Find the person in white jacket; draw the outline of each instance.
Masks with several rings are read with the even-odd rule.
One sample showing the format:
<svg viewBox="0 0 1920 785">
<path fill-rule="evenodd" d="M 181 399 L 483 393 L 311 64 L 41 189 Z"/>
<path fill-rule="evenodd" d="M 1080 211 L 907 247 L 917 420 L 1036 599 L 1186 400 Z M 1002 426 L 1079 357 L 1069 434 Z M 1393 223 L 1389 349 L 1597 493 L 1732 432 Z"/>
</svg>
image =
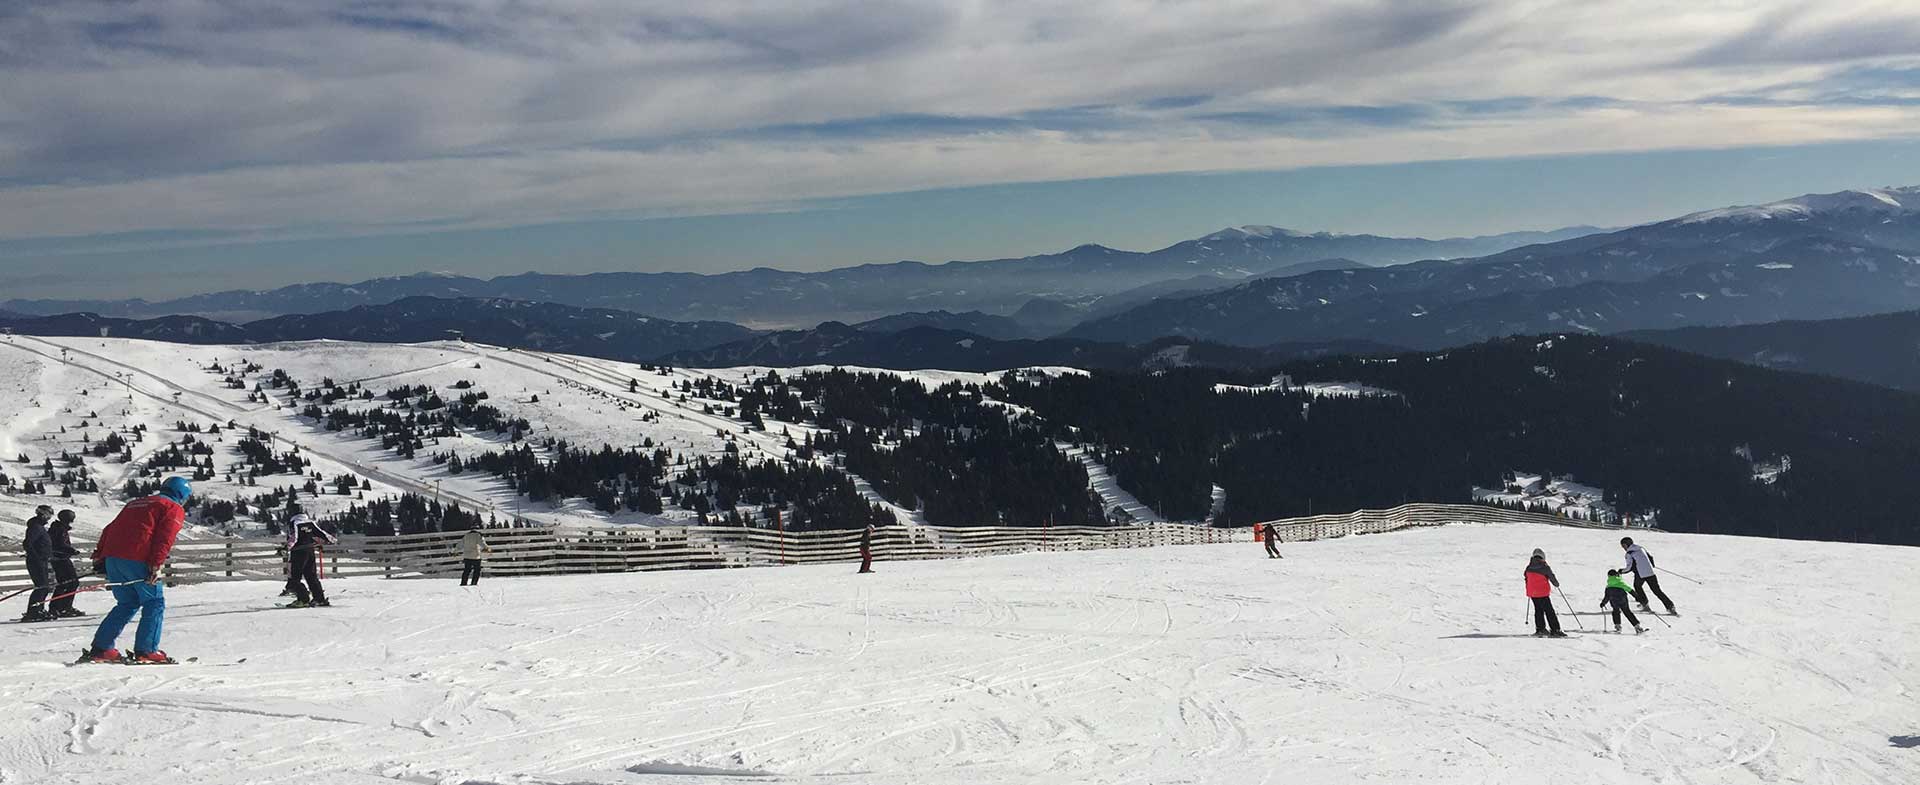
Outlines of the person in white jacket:
<svg viewBox="0 0 1920 785">
<path fill-rule="evenodd" d="M 460 545 L 463 567 L 460 586 L 477 585 L 480 577 L 483 553 L 490 553 L 491 549 L 478 529 L 469 529 L 462 537 Z"/>
<path fill-rule="evenodd" d="M 1626 566 L 1624 571 L 1633 573 L 1634 579 L 1633 595 L 1641 612 L 1650 612 L 1646 591 L 1649 588 L 1663 603 L 1669 615 L 1677 614 L 1674 602 L 1661 590 L 1655 570 L 1654 559 L 1640 546 L 1635 544 L 1631 537 L 1623 537 L 1620 543 L 1626 554 Z"/>
</svg>

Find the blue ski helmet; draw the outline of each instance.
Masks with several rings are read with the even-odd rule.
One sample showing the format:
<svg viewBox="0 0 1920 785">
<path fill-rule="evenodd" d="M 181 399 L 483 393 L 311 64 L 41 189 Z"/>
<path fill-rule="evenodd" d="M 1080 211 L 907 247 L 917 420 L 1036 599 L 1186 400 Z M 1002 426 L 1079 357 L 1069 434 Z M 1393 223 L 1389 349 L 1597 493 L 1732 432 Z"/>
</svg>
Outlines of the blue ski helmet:
<svg viewBox="0 0 1920 785">
<path fill-rule="evenodd" d="M 183 477 L 170 477 L 163 482 L 158 493 L 171 499 L 178 503 L 184 503 L 192 496 L 192 489 L 190 483 Z"/>
</svg>

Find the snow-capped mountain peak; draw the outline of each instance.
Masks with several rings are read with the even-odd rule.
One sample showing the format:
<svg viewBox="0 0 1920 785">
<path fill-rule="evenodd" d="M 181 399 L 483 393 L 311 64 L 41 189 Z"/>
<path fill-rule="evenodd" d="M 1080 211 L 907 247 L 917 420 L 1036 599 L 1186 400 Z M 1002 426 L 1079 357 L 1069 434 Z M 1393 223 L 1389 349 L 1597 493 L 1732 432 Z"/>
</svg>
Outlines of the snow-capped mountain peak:
<svg viewBox="0 0 1920 785">
<path fill-rule="evenodd" d="M 1863 211 L 1879 213 L 1901 213 L 1920 212 L 1920 186 L 1910 186 L 1845 191 L 1823 194 L 1811 194 L 1759 205 L 1728 207 L 1691 214 L 1678 219 L 1682 223 L 1696 223 L 1725 220 L 1744 221 L 1785 220 L 1804 220 L 1811 217 L 1853 211 Z"/>
<path fill-rule="evenodd" d="M 1307 234 L 1279 227 L 1263 225 L 1246 225 L 1238 227 L 1229 227 L 1205 236 L 1201 240 L 1215 240 L 1271 239 L 1277 237 L 1307 237 Z"/>
</svg>

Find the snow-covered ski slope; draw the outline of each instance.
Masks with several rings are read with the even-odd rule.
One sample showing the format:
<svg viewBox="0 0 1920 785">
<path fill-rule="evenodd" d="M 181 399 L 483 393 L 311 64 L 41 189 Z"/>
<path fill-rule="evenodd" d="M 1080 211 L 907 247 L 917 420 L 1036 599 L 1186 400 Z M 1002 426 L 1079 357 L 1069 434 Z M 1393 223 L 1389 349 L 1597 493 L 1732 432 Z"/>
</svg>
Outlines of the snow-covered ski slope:
<svg viewBox="0 0 1920 785">
<path fill-rule="evenodd" d="M 63 666 L 88 636 L 87 622 L 0 627 L 0 783 L 138 784 L 615 783 L 1338 783 L 1798 783 L 1895 785 L 1920 781 L 1920 749 L 1896 745 L 1919 733 L 1919 549 L 1651 533 L 1642 537 L 1661 563 L 1705 583 L 1666 579 L 1684 615 L 1641 636 L 1598 634 L 1599 616 L 1578 616 L 1589 632 L 1564 641 L 1527 638 L 1521 572 L 1529 549 L 1546 548 L 1578 609 L 1591 614 L 1619 552 L 1613 532 L 1518 525 L 1455 526 L 1287 545 L 1284 560 L 1265 559 L 1256 543 L 881 564 L 876 575 L 854 576 L 850 566 L 488 580 L 467 590 L 450 581 L 338 580 L 331 610 L 272 610 L 277 584 L 225 584 L 172 589 L 165 648 L 201 662 L 177 667 Z"/>
<path fill-rule="evenodd" d="M 374 441 L 326 431 L 277 394 L 268 404 L 248 401 L 248 389 L 228 389 L 224 375 L 206 369 L 255 363 L 262 369 L 247 379 L 247 388 L 277 369 L 310 390 L 329 377 L 342 386 L 354 382 L 377 395 L 392 387 L 424 385 L 451 400 L 469 389 L 489 393 L 488 403 L 533 423 L 535 439 L 556 438 L 581 446 L 639 447 L 649 442 L 682 456 L 721 455 L 731 446 L 749 459 L 784 457 L 787 435 L 801 439 L 809 427 L 775 422 L 764 432 L 747 432 L 744 421 L 724 414 L 737 404 L 684 396 L 675 386 L 708 379 L 736 383 L 767 373 L 765 368 L 647 370 L 640 365 L 450 341 L 418 344 L 378 344 L 326 341 L 247 346 L 200 346 L 127 339 L 0 336 L 0 470 L 18 478 L 38 478 L 41 461 L 83 451 L 109 433 L 144 424 L 152 437 L 135 447 L 136 461 L 178 439 L 177 422 L 240 426 L 217 446 L 219 467 L 231 465 L 233 442 L 250 427 L 275 434 L 276 450 L 295 446 L 328 478 L 347 473 L 369 480 L 373 498 L 407 491 L 449 499 L 470 509 L 547 524 L 684 523 L 693 513 L 670 509 L 664 519 L 632 512 L 608 516 L 580 500 L 556 507 L 522 503 L 504 483 L 474 471 L 455 477 L 430 458 L 433 452 L 475 453 L 503 448 L 504 440 L 471 433 L 440 440 L 413 459 L 403 459 Z M 117 460 L 86 458 L 104 493 L 70 500 L 0 494 L 0 536 L 19 537 L 20 523 L 42 501 L 79 510 L 81 533 L 99 528 L 117 508 L 130 466 Z M 305 481 L 290 475 L 262 478 L 257 488 L 216 481 L 196 486 L 206 497 L 231 499 Z M 900 373 L 934 386 L 950 381 L 985 382 L 988 374 L 920 370 Z M 301 499 L 309 513 L 339 512 L 356 498 L 332 496 Z M 861 481 L 862 492 L 909 524 L 925 522 L 917 512 L 894 506 Z"/>
</svg>

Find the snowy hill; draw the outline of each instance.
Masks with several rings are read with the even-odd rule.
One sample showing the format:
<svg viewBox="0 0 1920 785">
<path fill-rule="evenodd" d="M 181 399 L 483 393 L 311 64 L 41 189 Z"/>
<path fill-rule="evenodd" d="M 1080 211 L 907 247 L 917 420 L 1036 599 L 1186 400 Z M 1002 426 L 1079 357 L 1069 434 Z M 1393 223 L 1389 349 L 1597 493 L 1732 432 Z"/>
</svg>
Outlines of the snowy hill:
<svg viewBox="0 0 1920 785">
<path fill-rule="evenodd" d="M 1620 560 L 1613 533 L 1537 526 L 1450 526 L 1285 546 L 1285 561 L 1265 560 L 1254 543 L 878 564 L 878 574 L 856 578 L 847 566 L 488 580 L 471 590 L 447 581 L 340 580 L 329 588 L 338 607 L 316 611 L 271 610 L 278 584 L 215 584 L 170 590 L 166 648 L 201 662 L 172 668 L 64 667 L 91 628 L 84 620 L 9 628 L 0 647 L 0 782 L 123 785 L 514 783 L 522 785 L 746 782 L 1010 785 L 1014 783 L 1624 783 L 1888 785 L 1920 780 L 1914 649 L 1920 614 L 1901 592 L 1920 583 L 1920 550 L 1655 533 L 1640 537 L 1660 561 L 1702 583 L 1666 579 L 1684 617 L 1655 621 L 1645 636 L 1593 634 L 1603 571 Z M 1526 638 L 1521 570 L 1530 548 L 1545 548 L 1582 615 L 1566 620 L 1571 640 Z"/>
<path fill-rule="evenodd" d="M 486 393 L 490 403 L 531 424 L 528 439 L 555 439 L 595 449 L 601 445 L 670 450 L 678 457 L 737 455 L 747 459 L 784 457 L 790 453 L 783 430 L 800 440 L 813 430 L 800 424 L 781 424 L 770 431 L 749 431 L 727 401 L 705 399 L 675 387 L 714 382 L 738 383 L 766 369 L 650 370 L 636 365 L 451 341 L 405 345 L 311 342 L 249 346 L 199 346 L 119 339 L 0 336 L 0 476 L 10 476 L 14 493 L 0 492 L 0 538 L 16 538 L 35 504 L 50 503 L 79 510 L 79 533 L 96 531 L 125 500 L 119 491 L 165 450 L 190 437 L 213 448 L 217 477 L 195 483 L 203 498 L 234 500 L 306 482 L 298 473 L 263 476 L 254 485 L 228 475 L 238 467 L 237 444 L 251 430 L 265 434 L 276 453 L 297 452 L 321 478 L 318 495 L 302 491 L 298 501 L 309 514 L 330 515 L 353 505 L 410 492 L 459 504 L 468 510 L 536 523 L 667 523 L 688 521 L 695 513 L 670 507 L 657 516 L 629 511 L 608 515 L 576 499 L 560 505 L 530 503 L 503 482 L 480 472 L 453 473 L 432 458 L 431 452 L 473 453 L 512 446 L 505 437 L 478 430 L 438 436 L 420 453 L 406 458 L 373 441 L 330 431 L 275 392 L 256 400 L 251 388 L 277 372 L 311 390 L 327 379 L 342 387 L 356 385 L 375 397 L 394 387 L 423 386 L 450 400 L 466 393 Z M 42 479 L 46 463 L 53 461 L 57 478 L 83 474 L 100 488 L 68 499 L 18 493 L 20 480 Z M 132 435 L 139 428 L 146 432 L 122 454 L 90 455 L 111 434 Z M 196 525 L 190 537 L 232 531 L 258 533 L 260 523 L 243 518 L 232 525 Z M 931 382 L 985 380 L 981 375 L 933 371 L 913 375 Z M 328 484 L 343 474 L 365 482 L 364 489 L 340 495 Z M 236 389 L 227 381 L 245 365 L 255 368 Z M 918 519 L 908 510 L 895 516 L 908 523 Z M 350 400 L 332 405 L 373 407 Z"/>
</svg>

